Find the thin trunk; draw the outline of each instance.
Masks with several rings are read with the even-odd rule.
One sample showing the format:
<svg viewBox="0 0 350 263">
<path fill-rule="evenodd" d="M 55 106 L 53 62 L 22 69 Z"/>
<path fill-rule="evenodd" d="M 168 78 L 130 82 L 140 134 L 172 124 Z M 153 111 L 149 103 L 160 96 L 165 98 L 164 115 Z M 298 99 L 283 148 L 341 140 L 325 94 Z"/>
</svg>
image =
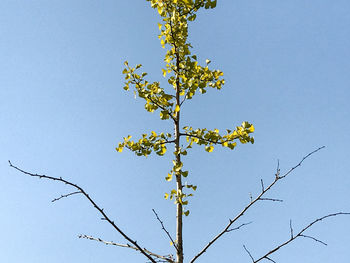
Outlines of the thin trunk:
<svg viewBox="0 0 350 263">
<path fill-rule="evenodd" d="M 182 220 L 183 216 L 183 209 L 182 205 L 179 201 L 177 204 L 176 229 L 177 252 L 177 259 L 176 263 L 183 263 L 183 243 L 182 230 L 183 224 Z M 181 162 L 180 151 L 180 111 L 177 111 L 175 119 L 176 119 L 175 124 L 175 144 L 176 160 L 177 164 Z M 179 76 L 177 73 L 176 82 L 176 101 L 177 105 L 180 105 L 180 85 Z M 176 175 L 177 193 L 182 193 L 182 182 L 181 173 Z M 179 71 L 179 57 L 176 53 L 177 60 L 176 58 L 176 67 Z"/>
</svg>

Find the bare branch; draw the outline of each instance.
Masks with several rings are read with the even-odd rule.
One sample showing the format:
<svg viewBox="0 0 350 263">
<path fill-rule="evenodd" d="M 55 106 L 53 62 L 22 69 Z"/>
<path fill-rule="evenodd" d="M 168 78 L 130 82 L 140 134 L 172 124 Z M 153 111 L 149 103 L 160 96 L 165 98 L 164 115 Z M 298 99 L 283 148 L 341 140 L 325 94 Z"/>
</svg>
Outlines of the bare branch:
<svg viewBox="0 0 350 263">
<path fill-rule="evenodd" d="M 162 228 L 162 229 L 166 234 L 169 238 L 172 244 L 175 248 L 177 250 L 178 250 L 177 246 L 170 234 L 165 227 L 163 223 L 154 209 L 152 209 L 152 210 L 160 224 L 161 224 Z"/>
<path fill-rule="evenodd" d="M 247 246 L 243 245 L 244 250 L 247 252 L 253 263 L 254 262 L 255 262 L 253 257 L 250 252 L 246 247 Z"/>
<path fill-rule="evenodd" d="M 203 253 L 205 253 L 208 248 L 214 243 L 223 235 L 224 235 L 234 222 L 235 222 L 244 215 L 246 211 L 254 205 L 257 201 L 261 200 L 265 193 L 269 191 L 278 181 L 284 178 L 288 175 L 303 163 L 303 161 L 313 154 L 319 151 L 324 148 L 326 146 L 322 146 L 306 155 L 297 165 L 293 167 L 282 176 L 280 176 L 279 160 L 278 162 L 274 181 L 268 186 L 266 188 L 262 186 L 262 191 L 254 200 L 251 196 L 251 200 L 249 204 L 239 213 L 234 218 L 229 220 L 229 223 L 225 226 L 223 230 L 216 235 L 211 241 L 209 241 L 207 245 L 196 255 L 193 258 L 190 262 L 191 263 L 195 262 Z"/>
<path fill-rule="evenodd" d="M 275 261 L 268 257 L 266 257 L 266 259 L 274 263 L 277 263 Z"/>
<path fill-rule="evenodd" d="M 324 242 L 311 236 L 305 235 L 304 236 L 303 234 L 299 236 L 302 237 L 309 238 L 326 246 L 328 245 Z"/>
<path fill-rule="evenodd" d="M 260 200 L 265 201 L 263 200 L 267 201 L 282 202 L 284 201 L 282 199 L 268 198 L 260 198 Z"/>
<path fill-rule="evenodd" d="M 299 233 L 293 236 L 291 225 L 291 222 L 290 225 L 291 231 L 291 235 L 290 239 L 279 245 L 274 248 L 267 253 L 266 254 L 255 261 L 252 262 L 255 263 L 256 263 L 264 259 L 268 259 L 269 256 L 288 244 L 299 237 L 309 238 L 324 245 L 328 245 L 327 244 L 313 237 L 302 234 L 313 225 L 316 223 L 321 221 L 327 218 L 336 216 L 341 215 L 350 215 L 350 213 L 338 212 L 339 213 L 335 213 L 324 216 L 315 220 L 302 229 Z"/>
<path fill-rule="evenodd" d="M 237 227 L 230 229 L 229 229 L 225 232 L 229 232 L 233 231 L 238 230 L 242 227 L 250 224 L 253 222 L 248 222 L 250 223 L 244 223 L 240 225 Z"/>
<path fill-rule="evenodd" d="M 293 236 L 293 231 L 292 224 L 292 220 L 290 220 L 290 237 L 292 240 Z"/>
<path fill-rule="evenodd" d="M 140 251 L 139 248 L 136 247 L 129 244 L 124 244 L 116 243 L 112 241 L 106 241 L 100 238 L 96 238 L 92 236 L 84 235 L 79 235 L 78 238 L 81 238 L 96 241 L 100 242 L 106 245 L 110 245 L 120 247 L 134 249 L 132 250 Z M 156 258 L 164 260 L 164 262 L 169 262 L 174 263 L 173 258 L 172 260 L 172 255 L 168 255 L 164 256 L 154 253 L 144 248 L 144 252 Z M 158 260 L 157 262 L 159 262 Z"/>
<path fill-rule="evenodd" d="M 304 157 L 302 159 L 298 164 L 293 167 L 282 176 L 278 177 L 281 179 L 287 176 L 302 164 L 304 161 L 306 159 L 313 154 L 319 151 L 324 148 L 326 147 L 324 146 L 323 146 L 311 152 Z"/>
<path fill-rule="evenodd" d="M 51 202 L 54 202 L 66 197 L 68 197 L 75 194 L 79 194 L 83 192 L 80 191 L 75 191 L 77 192 L 73 192 L 65 195 L 61 195 L 61 196 L 52 200 Z"/>
<path fill-rule="evenodd" d="M 43 175 L 36 174 L 25 171 L 13 165 L 12 165 L 11 161 L 9 161 L 9 165 L 16 170 L 24 174 L 41 179 L 47 179 L 49 180 L 61 182 L 67 185 L 69 185 L 76 189 L 84 195 L 93 206 L 102 216 L 104 220 L 108 221 L 109 224 L 118 232 L 129 242 L 134 245 L 137 249 L 153 263 L 156 263 L 156 261 L 140 247 L 137 243 L 137 241 L 132 239 L 119 228 L 106 214 L 103 209 L 99 207 L 91 197 L 79 186 L 66 180 L 62 179 L 62 177 L 54 177 Z"/>
</svg>

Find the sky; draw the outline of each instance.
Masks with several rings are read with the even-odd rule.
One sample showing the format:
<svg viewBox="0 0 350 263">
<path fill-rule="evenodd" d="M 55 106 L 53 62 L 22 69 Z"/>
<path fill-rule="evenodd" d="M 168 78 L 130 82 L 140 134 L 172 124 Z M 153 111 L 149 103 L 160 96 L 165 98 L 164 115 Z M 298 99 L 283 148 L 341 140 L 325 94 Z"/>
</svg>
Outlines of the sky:
<svg viewBox="0 0 350 263">
<path fill-rule="evenodd" d="M 174 253 L 168 239 L 152 212 L 154 208 L 171 234 L 175 233 L 175 205 L 162 197 L 174 186 L 164 179 L 171 167 L 171 151 L 165 156 L 138 157 L 130 152 L 117 153 L 114 148 L 129 134 L 135 137 L 153 130 L 157 132 L 172 132 L 172 122 L 160 120 L 157 112 L 152 114 L 145 111 L 141 99 L 135 99 L 132 92 L 123 91 L 123 61 L 128 60 L 131 65 L 141 63 L 151 80 L 167 84 L 161 73 L 164 54 L 157 37 L 159 17 L 147 1 L 77 0 L 0 0 L 0 195 L 1 217 L 0 261 L 10 263 L 147 262 L 143 256 L 131 250 L 103 245 L 97 242 L 79 239 L 78 234 L 85 234 L 120 243 L 126 243 L 82 196 L 75 195 L 53 203 L 52 199 L 71 192 L 72 188 L 54 182 L 30 178 L 9 167 L 8 160 L 27 171 L 64 178 L 83 187 L 120 227 L 142 246 L 161 254 Z M 224 130 L 238 126 L 245 120 L 255 125 L 255 144 L 240 145 L 232 151 L 220 147 L 209 153 L 197 146 L 183 159 L 184 167 L 190 171 L 186 181 L 199 186 L 189 205 L 191 214 L 184 219 L 185 261 L 191 259 L 238 213 L 250 202 L 250 195 L 259 195 L 261 178 L 266 185 L 274 179 L 278 160 L 282 173 L 294 166 L 308 153 L 321 146 L 327 147 L 305 160 L 302 166 L 276 185 L 267 196 L 281 199 L 285 202 L 260 202 L 249 210 L 236 225 L 253 222 L 239 230 L 227 234 L 211 247 L 198 261 L 202 263 L 219 262 L 252 262 L 242 246 L 245 245 L 256 259 L 290 237 L 289 223 L 291 219 L 295 233 L 317 218 L 335 212 L 349 212 L 350 166 L 349 158 L 350 108 L 348 102 L 350 98 L 350 2 L 346 0 L 305 1 L 301 0 L 266 1 L 220 0 L 214 10 L 202 10 L 189 28 L 190 40 L 200 63 L 210 58 L 212 67 L 223 71 L 226 82 L 221 91 L 212 90 L 189 101 L 182 108 L 183 126 Z M 349 262 L 350 215 L 323 220 L 305 233 L 326 242 L 326 246 L 306 238 L 297 240 L 270 257 L 277 262 Z"/>
</svg>

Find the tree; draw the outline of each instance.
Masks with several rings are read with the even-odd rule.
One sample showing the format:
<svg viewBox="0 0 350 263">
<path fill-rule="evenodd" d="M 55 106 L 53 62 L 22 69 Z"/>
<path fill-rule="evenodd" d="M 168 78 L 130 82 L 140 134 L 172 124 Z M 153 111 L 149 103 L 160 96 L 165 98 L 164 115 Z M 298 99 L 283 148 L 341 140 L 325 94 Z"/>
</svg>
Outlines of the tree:
<svg viewBox="0 0 350 263">
<path fill-rule="evenodd" d="M 180 120 L 181 107 L 186 102 L 199 93 L 205 93 L 208 87 L 220 90 L 224 83 L 223 74 L 220 70 L 213 70 L 209 69 L 210 60 L 206 60 L 205 66 L 200 66 L 195 55 L 191 51 L 192 46 L 188 41 L 188 22 L 196 20 L 196 12 L 201 8 L 210 9 L 216 7 L 216 1 L 206 0 L 189 1 L 173 0 L 169 1 L 153 0 L 148 0 L 161 16 L 163 23 L 159 24 L 161 44 L 164 48 L 168 47 L 165 58 L 166 65 L 162 70 L 164 76 L 174 91 L 170 92 L 158 82 L 149 83 L 146 79 L 147 73 L 138 73 L 141 63 L 132 68 L 126 61 L 124 72 L 126 81 L 124 89 L 129 91 L 130 87 L 135 88 L 135 95 L 145 100 L 145 109 L 150 112 L 160 110 L 160 119 L 172 122 L 174 126 L 174 133 L 166 132 L 157 133 L 153 131 L 149 134 L 142 134 L 141 139 L 133 141 L 131 135 L 125 137 L 123 142 L 116 148 L 118 152 L 122 152 L 125 147 L 141 156 L 147 156 L 154 152 L 162 157 L 166 153 L 169 145 L 174 144 L 174 158 L 172 168 L 164 179 L 175 182 L 176 187 L 165 194 L 165 198 L 173 200 L 176 206 L 176 239 L 172 238 L 155 211 L 154 212 L 163 229 L 168 236 L 176 252 L 176 260 L 171 254 L 164 256 L 144 248 L 126 234 L 81 187 L 64 179 L 27 172 L 10 163 L 10 166 L 27 175 L 62 182 L 78 190 L 55 199 L 54 201 L 76 194 L 83 194 L 110 225 L 125 238 L 128 244 L 124 245 L 106 241 L 85 235 L 81 237 L 99 241 L 104 243 L 131 248 L 140 252 L 151 262 L 163 261 L 180 263 L 184 263 L 183 230 L 183 215 L 188 216 L 190 212 L 186 207 L 193 192 L 197 189 L 196 185 L 183 183 L 183 178 L 189 175 L 181 160 L 181 156 L 187 155 L 194 144 L 203 145 L 207 152 L 212 152 L 215 146 L 221 146 L 233 150 L 239 142 L 243 144 L 248 143 L 254 143 L 254 139 L 251 135 L 254 131 L 254 126 L 245 120 L 240 126 L 226 130 L 226 134 L 221 134 L 218 129 L 209 130 L 205 128 L 194 128 L 190 126 L 182 127 Z M 228 224 L 193 257 L 190 262 L 194 262 L 223 235 L 246 225 L 246 222 L 236 227 L 231 226 L 241 218 L 247 210 L 259 201 L 282 201 L 278 199 L 265 197 L 265 193 L 269 191 L 276 183 L 283 179 L 300 166 L 305 159 L 324 147 L 320 147 L 307 155 L 296 165 L 282 175 L 278 166 L 274 180 L 267 187 L 261 180 L 261 192 L 255 198 L 251 197 L 250 203 L 236 216 L 229 220 Z M 326 215 L 315 220 L 295 234 L 290 222 L 290 238 L 272 249 L 258 259 L 254 259 L 248 249 L 244 247 L 253 262 L 259 262 L 263 260 L 273 261 L 270 255 L 299 237 L 309 238 L 323 244 L 323 242 L 311 236 L 305 235 L 305 231 L 316 223 L 326 218 L 350 213 L 339 212 Z M 186 142 L 181 141 L 182 137 Z"/>
</svg>

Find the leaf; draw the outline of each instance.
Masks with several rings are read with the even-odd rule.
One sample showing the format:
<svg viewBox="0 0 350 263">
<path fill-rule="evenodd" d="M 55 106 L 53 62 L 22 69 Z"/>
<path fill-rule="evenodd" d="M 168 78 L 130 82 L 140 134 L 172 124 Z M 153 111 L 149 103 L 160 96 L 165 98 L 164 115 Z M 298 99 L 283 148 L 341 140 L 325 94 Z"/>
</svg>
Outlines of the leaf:
<svg viewBox="0 0 350 263">
<path fill-rule="evenodd" d="M 212 152 L 214 149 L 214 147 L 212 146 L 206 146 L 205 149 L 207 152 Z"/>
<path fill-rule="evenodd" d="M 168 173 L 168 176 L 164 178 L 168 181 L 171 181 L 172 179 L 173 174 L 172 173 Z"/>
<path fill-rule="evenodd" d="M 180 111 L 180 106 L 178 105 L 176 105 L 175 110 L 176 113 Z"/>
<path fill-rule="evenodd" d="M 206 63 L 207 65 L 211 63 L 211 60 L 207 59 L 206 58 Z"/>
<path fill-rule="evenodd" d="M 164 69 L 162 69 L 163 76 L 166 77 L 166 70 Z"/>
<path fill-rule="evenodd" d="M 184 212 L 184 215 L 187 216 L 189 215 L 190 211 L 188 210 Z"/>
<path fill-rule="evenodd" d="M 115 149 L 119 152 L 122 152 L 123 151 L 123 147 L 118 147 Z"/>
</svg>

